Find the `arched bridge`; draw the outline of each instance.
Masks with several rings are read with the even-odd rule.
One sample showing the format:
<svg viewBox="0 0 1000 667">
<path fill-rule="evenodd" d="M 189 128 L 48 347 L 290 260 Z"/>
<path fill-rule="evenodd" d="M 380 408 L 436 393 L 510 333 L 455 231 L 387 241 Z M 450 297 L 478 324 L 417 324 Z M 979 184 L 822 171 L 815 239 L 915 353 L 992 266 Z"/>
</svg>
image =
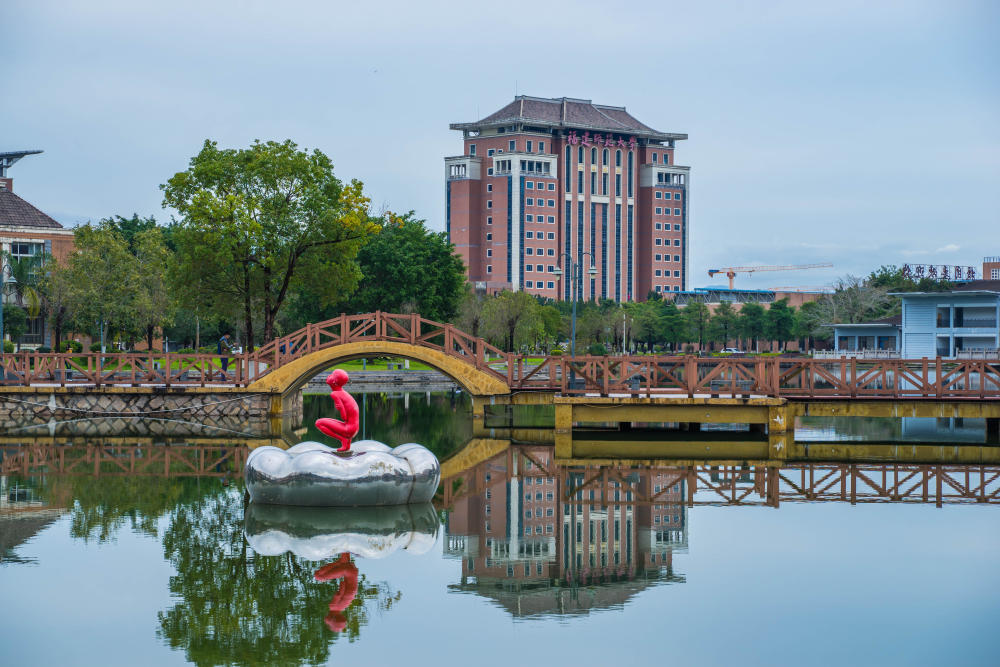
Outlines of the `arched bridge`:
<svg viewBox="0 0 1000 667">
<path fill-rule="evenodd" d="M 827 399 L 1000 399 L 1000 360 L 813 359 L 806 357 L 703 357 L 668 355 L 618 356 L 527 356 L 509 353 L 454 327 L 412 314 L 374 313 L 342 316 L 311 325 L 242 355 L 230 355 L 224 373 L 218 355 L 167 353 L 15 353 L 0 356 L 0 385 L 91 385 L 235 386 L 284 393 L 297 389 L 317 373 L 342 361 L 373 356 L 395 356 L 420 361 L 447 374 L 474 396 L 494 396 L 529 390 L 567 394 L 696 397 L 761 397 Z"/>
</svg>

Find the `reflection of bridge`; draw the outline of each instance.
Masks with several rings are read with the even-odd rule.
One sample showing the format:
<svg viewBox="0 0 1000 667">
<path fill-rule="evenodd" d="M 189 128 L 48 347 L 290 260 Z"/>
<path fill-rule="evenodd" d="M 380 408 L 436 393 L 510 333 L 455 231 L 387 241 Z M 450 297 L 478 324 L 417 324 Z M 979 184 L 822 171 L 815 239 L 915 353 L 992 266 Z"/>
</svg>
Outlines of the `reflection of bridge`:
<svg viewBox="0 0 1000 667">
<path fill-rule="evenodd" d="M 0 475 L 37 475 L 41 474 L 111 476 L 203 477 L 240 477 L 249 448 L 241 444 L 148 445 L 89 443 L 80 445 L 0 445 Z"/>
<path fill-rule="evenodd" d="M 979 360 L 882 360 L 783 358 L 700 358 L 689 356 L 528 357 L 505 352 L 452 326 L 411 315 L 380 313 L 343 316 L 308 326 L 245 354 L 231 356 L 232 371 L 223 375 L 217 355 L 189 354 L 22 353 L 3 355 L 4 384 L 166 385 L 233 385 L 284 392 L 298 387 L 317 372 L 344 360 L 374 356 L 397 356 L 421 361 L 450 376 L 475 396 L 505 395 L 512 392 L 535 391 L 606 396 L 616 394 L 651 397 L 742 396 L 789 398 L 1000 399 L 1000 362 Z"/>
</svg>

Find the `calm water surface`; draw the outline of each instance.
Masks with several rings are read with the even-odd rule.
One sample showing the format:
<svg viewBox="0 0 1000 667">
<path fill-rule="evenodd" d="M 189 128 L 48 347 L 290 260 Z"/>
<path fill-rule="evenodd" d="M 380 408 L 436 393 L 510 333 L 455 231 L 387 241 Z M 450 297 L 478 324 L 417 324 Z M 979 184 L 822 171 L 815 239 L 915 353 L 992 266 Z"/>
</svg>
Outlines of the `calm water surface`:
<svg viewBox="0 0 1000 667">
<path fill-rule="evenodd" d="M 439 505 L 380 511 L 332 511 L 245 507 L 239 473 L 225 460 L 208 470 L 216 476 L 180 477 L 114 475 L 106 463 L 101 473 L 3 477 L 0 535 L 0 665 L 438 664 L 460 661 L 483 665 L 680 663 L 699 665 L 996 665 L 994 628 L 1000 605 L 1000 507 L 961 496 L 985 482 L 988 496 L 1000 490 L 998 470 L 950 468 L 938 507 L 934 472 L 919 467 L 794 465 L 775 473 L 756 468 L 556 467 L 546 445 L 522 445 L 482 454 L 464 474 L 448 480 Z M 453 394 L 364 397 L 365 435 L 392 444 L 413 440 L 428 444 L 443 458 L 461 449 L 472 435 L 465 397 Z M 814 423 L 803 429 L 804 437 L 859 437 L 836 423 Z M 976 424 L 918 424 L 958 439 Z M 307 424 L 327 407 L 318 398 L 305 404 Z M 357 572 L 357 594 L 350 600 L 352 572 Z M 330 580 L 317 582 L 316 571 L 325 567 Z M 853 480 L 856 504 L 846 496 Z M 888 503 L 894 486 L 902 497 Z M 337 561 L 344 549 L 356 555 Z"/>
</svg>

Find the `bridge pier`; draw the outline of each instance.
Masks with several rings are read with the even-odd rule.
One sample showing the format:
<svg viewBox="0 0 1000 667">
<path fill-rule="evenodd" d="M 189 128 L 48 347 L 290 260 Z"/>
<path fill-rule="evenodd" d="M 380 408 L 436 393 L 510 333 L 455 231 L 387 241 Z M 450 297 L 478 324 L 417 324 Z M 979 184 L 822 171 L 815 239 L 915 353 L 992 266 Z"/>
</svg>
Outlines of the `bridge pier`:
<svg viewBox="0 0 1000 667">
<path fill-rule="evenodd" d="M 986 418 L 986 444 L 996 445 L 1000 445 L 1000 418 Z"/>
</svg>

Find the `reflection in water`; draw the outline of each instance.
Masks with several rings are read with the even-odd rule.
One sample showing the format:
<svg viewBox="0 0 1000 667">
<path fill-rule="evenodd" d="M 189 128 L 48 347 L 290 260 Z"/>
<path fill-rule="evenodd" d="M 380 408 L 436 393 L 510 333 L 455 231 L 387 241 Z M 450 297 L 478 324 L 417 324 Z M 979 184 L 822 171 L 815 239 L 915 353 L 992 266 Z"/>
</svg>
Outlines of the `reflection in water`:
<svg viewBox="0 0 1000 667">
<path fill-rule="evenodd" d="M 515 616 L 584 613 L 596 608 L 619 605 L 650 584 L 683 582 L 685 577 L 674 572 L 673 555 L 688 551 L 688 507 L 699 505 L 762 505 L 778 508 L 782 502 L 829 501 L 856 503 L 884 502 L 1000 504 L 1000 466 L 809 463 L 783 466 L 747 465 L 588 465 L 584 462 L 557 463 L 549 446 L 513 445 L 442 481 L 443 503 L 448 510 L 444 554 L 462 560 L 461 582 L 454 589 L 474 592 L 493 599 Z"/>
<path fill-rule="evenodd" d="M 332 632 L 342 632 L 349 622 L 345 613 L 358 594 L 358 569 L 350 558 L 351 553 L 367 558 L 382 558 L 402 549 L 417 554 L 426 553 L 436 541 L 439 519 L 432 506 L 428 503 L 423 505 L 345 508 L 298 507 L 251 504 L 245 510 L 245 535 L 252 549 L 260 555 L 279 556 L 288 552 L 309 561 L 325 560 L 336 556 L 336 560 L 316 570 L 313 577 L 320 582 L 339 581 L 337 590 L 328 606 L 329 612 L 323 622 Z M 390 603 L 400 600 L 401 594 L 397 593 Z"/>
</svg>

